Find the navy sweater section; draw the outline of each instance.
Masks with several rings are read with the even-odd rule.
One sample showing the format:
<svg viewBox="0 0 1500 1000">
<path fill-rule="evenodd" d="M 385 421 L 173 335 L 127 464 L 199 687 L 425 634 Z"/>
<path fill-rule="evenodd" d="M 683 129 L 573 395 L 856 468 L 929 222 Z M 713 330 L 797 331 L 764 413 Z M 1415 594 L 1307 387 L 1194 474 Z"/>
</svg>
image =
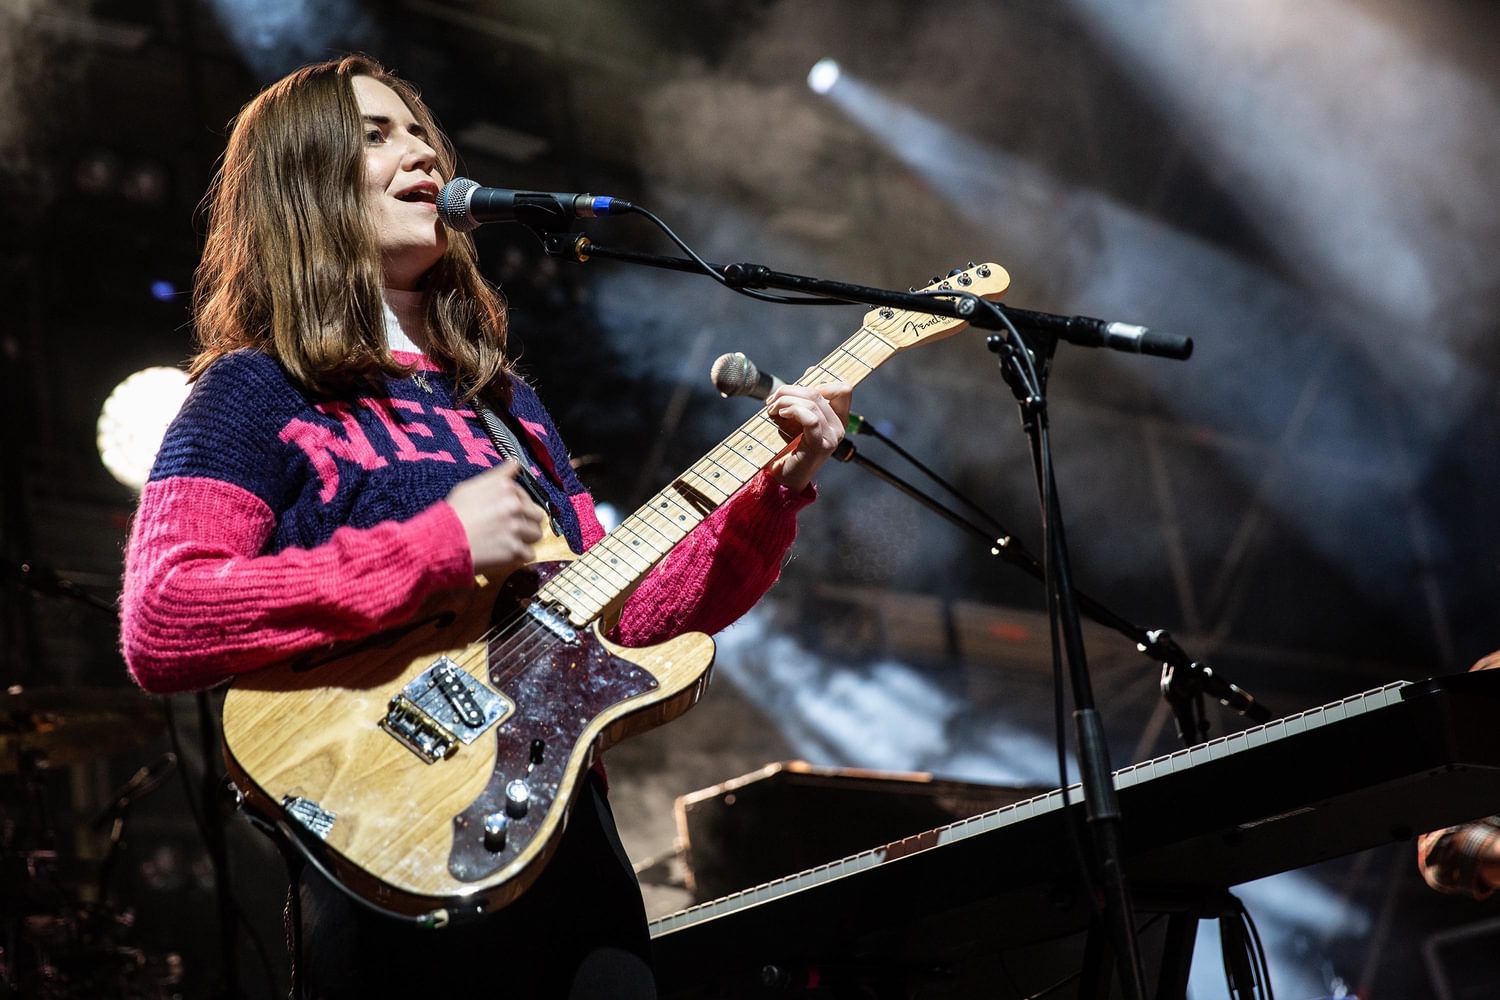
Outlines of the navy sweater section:
<svg viewBox="0 0 1500 1000">
<path fill-rule="evenodd" d="M 240 350 L 218 359 L 199 379 L 166 434 L 150 478 L 156 480 L 179 476 L 207 477 L 235 485 L 255 495 L 269 507 L 277 523 L 264 551 L 269 553 L 324 544 L 340 526 L 363 528 L 388 520 L 405 521 L 445 497 L 457 483 L 501 461 L 473 407 L 457 401 L 451 378 L 435 370 L 386 381 L 384 395 L 337 401 L 312 400 L 291 381 L 278 361 L 259 351 Z M 533 452 L 533 466 L 572 549 L 581 551 L 581 530 L 571 496 L 584 493 L 553 421 L 534 390 L 519 379 L 512 379 L 509 412 L 522 440 Z M 526 424 L 545 429 L 540 435 L 528 431 Z"/>
</svg>

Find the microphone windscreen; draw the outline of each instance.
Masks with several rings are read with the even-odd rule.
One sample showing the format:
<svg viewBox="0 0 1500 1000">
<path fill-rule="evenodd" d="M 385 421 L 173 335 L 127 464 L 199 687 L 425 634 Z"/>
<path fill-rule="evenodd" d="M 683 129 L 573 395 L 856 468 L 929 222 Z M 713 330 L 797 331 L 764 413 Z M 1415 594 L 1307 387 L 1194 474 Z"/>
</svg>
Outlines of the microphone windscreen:
<svg viewBox="0 0 1500 1000">
<path fill-rule="evenodd" d="M 755 387 L 759 374 L 755 365 L 742 352 L 726 353 L 716 359 L 711 368 L 711 380 L 716 390 L 725 398 L 749 394 Z"/>
<path fill-rule="evenodd" d="M 448 227 L 460 232 L 470 232 L 479 225 L 479 221 L 474 219 L 470 211 L 470 199 L 474 190 L 478 189 L 481 185 L 467 178 L 459 177 L 451 180 L 441 188 L 437 200 L 437 207 L 440 218 Z"/>
</svg>

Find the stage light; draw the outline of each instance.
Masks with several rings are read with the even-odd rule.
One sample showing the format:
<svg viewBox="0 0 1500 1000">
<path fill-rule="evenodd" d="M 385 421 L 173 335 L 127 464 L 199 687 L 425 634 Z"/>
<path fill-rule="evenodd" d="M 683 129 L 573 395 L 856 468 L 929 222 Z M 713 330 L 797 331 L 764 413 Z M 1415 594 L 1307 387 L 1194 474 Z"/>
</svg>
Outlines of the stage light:
<svg viewBox="0 0 1500 1000">
<path fill-rule="evenodd" d="M 841 73 L 841 69 L 837 61 L 826 57 L 814 64 L 808 75 L 807 80 L 808 85 L 816 94 L 827 94 L 839 80 Z"/>
<path fill-rule="evenodd" d="M 173 282 L 166 280 L 157 280 L 150 283 L 150 293 L 153 298 L 162 302 L 171 302 L 177 294 L 177 288 Z"/>
<path fill-rule="evenodd" d="M 163 203 L 166 197 L 168 183 L 165 171 L 159 164 L 144 162 L 133 166 L 122 175 L 119 185 L 119 191 L 128 200 L 146 205 L 157 206 Z"/>
<path fill-rule="evenodd" d="M 92 150 L 84 155 L 75 167 L 75 181 L 79 189 L 87 194 L 98 195 L 114 190 L 121 170 L 119 156 L 107 150 Z"/>
<path fill-rule="evenodd" d="M 152 367 L 132 374 L 117 385 L 104 402 L 96 426 L 96 439 L 101 461 L 118 482 L 138 491 L 145 483 L 167 427 L 180 408 L 188 392 L 187 376 L 182 370 L 172 367 Z"/>
<path fill-rule="evenodd" d="M 622 519 L 618 509 L 614 505 L 607 502 L 600 502 L 595 505 L 596 515 L 606 533 L 613 531 L 619 524 Z"/>
<path fill-rule="evenodd" d="M 274 79 L 302 64 L 326 57 L 335 50 L 354 51 L 371 48 L 378 34 L 374 17 L 359 0 L 210 0 L 210 8 L 231 44 L 254 73 L 265 81 Z"/>
</svg>

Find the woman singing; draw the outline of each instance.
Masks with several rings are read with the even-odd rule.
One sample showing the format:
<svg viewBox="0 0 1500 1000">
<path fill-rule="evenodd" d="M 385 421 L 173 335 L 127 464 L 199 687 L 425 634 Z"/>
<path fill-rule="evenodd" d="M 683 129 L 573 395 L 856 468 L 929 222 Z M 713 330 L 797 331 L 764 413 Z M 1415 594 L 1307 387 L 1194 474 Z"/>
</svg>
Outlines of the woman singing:
<svg viewBox="0 0 1500 1000">
<path fill-rule="evenodd" d="M 209 231 L 193 294 L 198 352 L 192 362 L 193 390 L 167 434 L 132 525 L 122 600 L 122 646 L 131 674 L 145 690 L 162 693 L 200 689 L 329 644 L 354 640 L 399 624 L 435 595 L 474 587 L 476 572 L 500 579 L 529 561 L 549 522 L 581 553 L 604 535 L 549 413 L 506 356 L 506 306 L 479 274 L 472 241 L 440 224 L 434 198 L 453 173 L 454 153 L 414 88 L 366 57 L 351 57 L 300 69 L 267 88 L 239 112 L 210 195 Z M 533 886 L 513 904 L 469 926 L 421 931 L 358 906 L 312 872 L 303 879 L 302 987 L 311 996 L 455 995 L 654 997 L 643 905 L 596 772 L 579 793 L 556 854 Z M 739 618 L 771 585 L 795 532 L 795 514 L 814 497 L 810 479 L 841 439 L 850 389 L 781 387 L 768 400 L 768 412 L 797 444 L 708 517 L 654 569 L 626 604 L 612 638 L 630 646 L 654 643 L 687 630 L 718 631 Z M 520 461 L 506 460 L 476 411 L 486 403 L 518 439 Z"/>
</svg>

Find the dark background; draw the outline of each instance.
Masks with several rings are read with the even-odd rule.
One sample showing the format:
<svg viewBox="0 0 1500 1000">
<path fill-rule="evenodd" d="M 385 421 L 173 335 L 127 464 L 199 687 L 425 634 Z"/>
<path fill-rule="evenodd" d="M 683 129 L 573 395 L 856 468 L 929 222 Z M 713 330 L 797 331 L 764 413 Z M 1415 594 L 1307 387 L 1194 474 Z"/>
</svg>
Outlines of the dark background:
<svg viewBox="0 0 1500 1000">
<path fill-rule="evenodd" d="M 38 688 L 127 688 L 110 615 L 21 582 L 23 561 L 113 601 L 133 496 L 100 466 L 93 437 L 105 395 L 136 368 L 181 364 L 192 352 L 187 297 L 203 224 L 196 211 L 235 111 L 263 84 L 304 61 L 362 49 L 418 84 L 459 148 L 467 175 L 498 186 L 617 194 L 655 209 L 704 255 L 902 289 L 974 259 L 1008 268 L 1013 305 L 1141 322 L 1196 338 L 1188 364 L 1063 348 L 1051 384 L 1054 445 L 1078 584 L 1139 624 L 1162 628 L 1283 714 L 1397 680 L 1459 670 L 1497 644 L 1492 609 L 1500 544 L 1495 523 L 1500 81 L 1491 59 L 1500 13 L 1490 2 L 1359 0 L 1112 3 L 666 2 L 18 0 L 0 14 L 0 288 L 3 292 L 5 681 Z M 779 587 L 753 616 L 723 636 L 716 690 L 693 715 L 612 754 L 626 842 L 643 863 L 672 852 L 671 799 L 780 757 L 1014 784 L 1054 784 L 1045 634 L 1036 585 L 852 465 L 828 468 Z M 526 230 L 494 226 L 478 233 L 486 273 L 508 296 L 523 366 L 553 411 L 596 498 L 626 513 L 749 414 L 708 387 L 709 362 L 732 349 L 792 377 L 856 330 L 862 312 L 757 305 L 687 275 L 546 261 Z M 1283 995 L 1413 996 L 1429 992 L 1420 943 L 1483 912 L 1421 888 L 1406 846 L 1246 890 L 1273 944 Z M 854 406 L 1037 547 L 1034 489 L 1012 402 L 976 332 L 901 355 L 859 388 Z M 205 995 L 217 978 L 207 869 L 178 785 L 142 801 L 114 891 L 146 949 L 184 953 L 189 995 Z M 1090 653 L 1117 763 L 1173 749 L 1154 666 L 1109 632 L 1089 632 Z M 156 742 L 46 778 L 65 856 L 98 857 L 101 839 L 74 825 L 167 743 Z M 279 861 L 234 821 L 236 882 L 275 963 Z M 590 224 L 600 242 L 664 252 L 644 222 Z M 807 88 L 807 69 L 829 55 L 845 74 L 826 96 Z M 654 912 L 682 904 L 680 889 L 647 885 Z M 191 699 L 176 699 L 190 747 L 198 740 Z M 267 990 L 251 950 L 245 989 Z M 890 453 L 861 438 L 862 453 L 894 466 Z M 1215 714 L 1215 734 L 1241 725 Z"/>
</svg>

